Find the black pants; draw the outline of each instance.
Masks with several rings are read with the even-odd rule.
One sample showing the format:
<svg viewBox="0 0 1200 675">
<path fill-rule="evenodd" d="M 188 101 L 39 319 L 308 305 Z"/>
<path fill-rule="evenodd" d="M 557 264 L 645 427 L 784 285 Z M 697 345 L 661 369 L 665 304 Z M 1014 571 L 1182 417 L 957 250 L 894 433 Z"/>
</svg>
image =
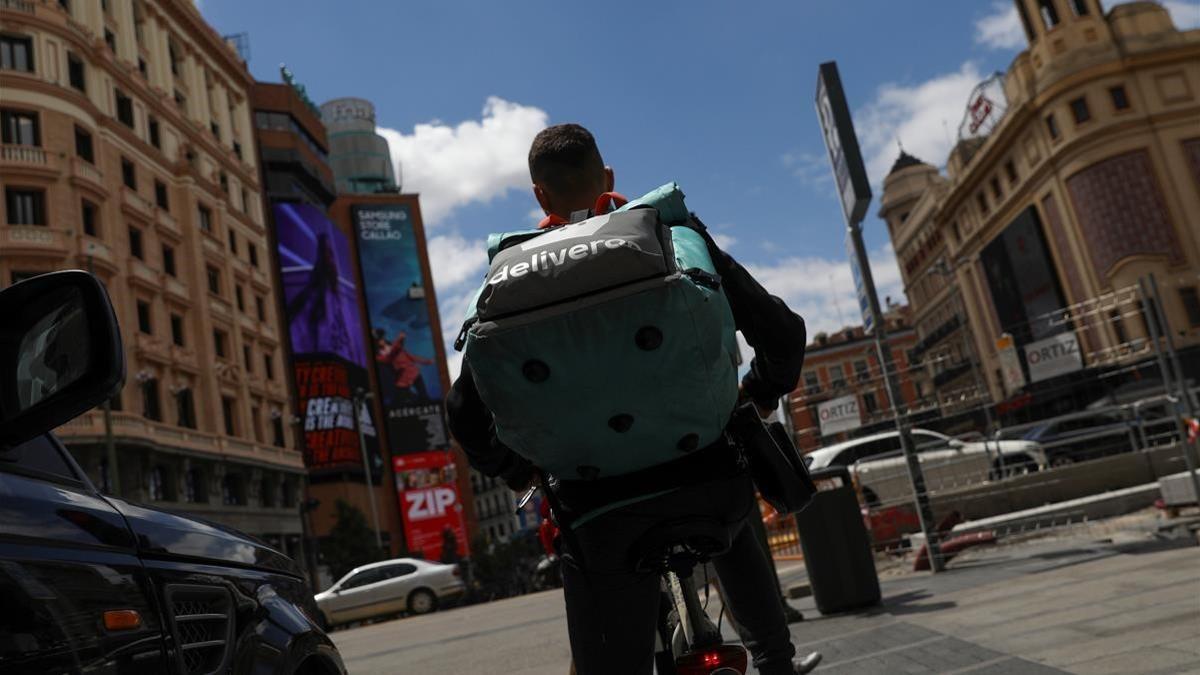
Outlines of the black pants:
<svg viewBox="0 0 1200 675">
<path fill-rule="evenodd" d="M 579 675 L 648 675 L 652 672 L 655 629 L 660 599 L 658 574 L 635 572 L 632 547 L 652 526 L 684 516 L 707 516 L 722 519 L 732 537 L 732 548 L 713 560 L 730 610 L 745 632 L 743 638 L 752 655 L 753 662 L 762 675 L 792 675 L 793 649 L 770 559 L 764 553 L 747 519 L 760 517 L 748 475 L 742 474 L 688 487 L 602 515 L 573 531 L 573 536 L 563 542 L 568 552 L 577 554 L 579 564 L 563 563 L 563 577 L 569 633 L 575 667 Z"/>
</svg>

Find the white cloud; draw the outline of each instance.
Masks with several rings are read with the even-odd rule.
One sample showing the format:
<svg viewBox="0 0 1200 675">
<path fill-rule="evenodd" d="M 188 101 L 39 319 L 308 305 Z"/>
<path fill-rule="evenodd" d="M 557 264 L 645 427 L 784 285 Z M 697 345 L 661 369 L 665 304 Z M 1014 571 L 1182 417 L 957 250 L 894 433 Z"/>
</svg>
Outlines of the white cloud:
<svg viewBox="0 0 1200 675">
<path fill-rule="evenodd" d="M 910 86 L 894 83 L 885 83 L 878 89 L 875 99 L 854 115 L 869 178 L 874 186 L 880 185 L 899 153 L 897 141 L 901 142 L 908 153 L 936 166 L 943 165 L 949 154 L 970 93 L 985 77 L 973 62 L 966 62 L 955 72 L 943 74 Z"/>
<path fill-rule="evenodd" d="M 992 1 L 990 13 L 976 20 L 975 25 L 975 43 L 994 49 L 1022 49 L 1026 47 L 1026 38 L 1018 16 L 1015 4 L 1011 2 Z"/>
<path fill-rule="evenodd" d="M 421 194 L 422 211 L 427 225 L 435 227 L 456 208 L 472 202 L 488 202 L 514 189 L 529 189 L 529 179 L 526 159 L 532 138 L 548 124 L 546 111 L 492 96 L 485 101 L 480 120 L 468 120 L 452 126 L 437 120 L 416 125 L 410 133 L 379 126 L 378 131 L 389 143 L 392 160 L 399 165 L 398 175 L 402 175 L 404 190 Z"/>
<path fill-rule="evenodd" d="M 452 380 L 457 379 L 461 368 L 462 358 L 462 353 L 454 350 L 453 344 L 461 329 L 470 303 L 478 289 L 475 285 L 464 285 L 459 287 L 456 292 L 443 294 L 439 288 L 439 311 L 443 333 L 443 338 L 447 356 L 447 367 Z"/>
<path fill-rule="evenodd" d="M 1189 2 L 1182 0 L 1165 0 L 1162 4 L 1166 7 L 1177 29 L 1182 30 L 1187 30 L 1200 28 L 1200 2 Z"/>
<path fill-rule="evenodd" d="M 833 332 L 847 325 L 860 325 L 861 321 L 856 292 L 849 264 L 845 259 L 813 257 L 789 257 L 767 265 L 746 264 L 747 269 L 768 291 L 784 300 L 790 308 L 804 318 L 810 340 L 819 332 Z M 889 295 L 894 301 L 905 302 L 902 281 L 891 245 L 887 245 L 869 254 L 873 275 L 881 305 Z"/>
<path fill-rule="evenodd" d="M 485 240 L 469 240 L 457 234 L 432 236 L 427 245 L 430 264 L 434 279 L 435 288 L 441 293 L 443 289 L 450 290 L 469 280 L 474 282 L 480 279 L 486 267 L 487 261 Z"/>
</svg>

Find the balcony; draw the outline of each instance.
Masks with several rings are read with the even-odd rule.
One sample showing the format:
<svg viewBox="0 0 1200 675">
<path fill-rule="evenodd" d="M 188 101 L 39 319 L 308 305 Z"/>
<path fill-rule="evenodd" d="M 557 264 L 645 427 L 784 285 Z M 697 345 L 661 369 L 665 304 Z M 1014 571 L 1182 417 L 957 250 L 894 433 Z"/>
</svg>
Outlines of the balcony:
<svg viewBox="0 0 1200 675">
<path fill-rule="evenodd" d="M 35 3 L 29 0 L 0 0 L 0 10 L 4 10 L 20 12 L 30 14 L 35 14 Z"/>
<path fill-rule="evenodd" d="M 301 454 L 297 451 L 190 429 L 154 422 L 132 413 L 124 412 L 111 412 L 113 434 L 117 439 L 130 438 L 150 441 L 161 446 L 219 457 L 237 458 L 268 463 L 279 467 L 300 471 L 305 470 Z M 73 441 L 96 442 L 103 438 L 105 434 L 102 412 L 94 410 L 77 417 L 55 430 L 57 435 L 69 444 Z"/>
<path fill-rule="evenodd" d="M 155 222 L 161 228 L 172 234 L 174 237 L 178 238 L 182 236 L 182 231 L 176 218 L 167 211 L 160 208 L 156 210 Z"/>
<path fill-rule="evenodd" d="M 71 183 L 76 186 L 90 189 L 106 198 L 110 191 L 105 187 L 101 171 L 95 166 L 79 157 L 72 157 L 71 162 Z"/>
<path fill-rule="evenodd" d="M 163 339 L 155 336 L 137 332 L 134 339 L 135 349 L 139 356 L 161 362 L 170 362 L 170 350 Z"/>
<path fill-rule="evenodd" d="M 23 174 L 50 177 L 57 176 L 59 169 L 56 157 L 41 147 L 36 146 L 12 144 L 0 145 L 0 166 L 6 170 Z"/>
<path fill-rule="evenodd" d="M 204 249 L 220 259 L 224 259 L 226 253 L 220 242 L 211 236 L 204 236 L 202 239 Z"/>
<path fill-rule="evenodd" d="M 190 301 L 190 296 L 186 286 L 176 278 L 169 275 L 164 275 L 164 282 L 163 286 L 166 293 L 186 303 Z"/>
<path fill-rule="evenodd" d="M 0 248 L 6 254 L 24 254 L 60 258 L 64 258 L 69 254 L 73 244 L 70 231 L 39 225 L 12 225 L 0 229 L 3 231 Z"/>
<path fill-rule="evenodd" d="M 162 284 L 162 274 L 136 258 L 129 258 L 129 273 L 132 281 L 141 285 L 153 291 L 161 290 Z"/>
<path fill-rule="evenodd" d="M 122 186 L 121 190 L 122 194 L 122 207 L 125 211 L 142 218 L 147 222 L 153 220 L 153 205 L 147 200 L 138 194 L 127 186 Z"/>
<path fill-rule="evenodd" d="M 85 258 L 84 265 L 88 265 L 88 259 L 91 259 L 91 263 L 106 267 L 111 270 L 115 270 L 118 264 L 111 247 L 101 240 L 82 234 L 79 238 L 79 254 Z"/>
</svg>

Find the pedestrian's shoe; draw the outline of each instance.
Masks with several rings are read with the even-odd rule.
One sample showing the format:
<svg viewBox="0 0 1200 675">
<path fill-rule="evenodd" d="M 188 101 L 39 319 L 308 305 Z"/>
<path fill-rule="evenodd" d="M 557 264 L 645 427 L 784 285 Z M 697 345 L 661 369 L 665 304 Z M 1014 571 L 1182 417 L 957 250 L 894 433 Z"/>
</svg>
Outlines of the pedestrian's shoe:
<svg viewBox="0 0 1200 675">
<path fill-rule="evenodd" d="M 796 675 L 803 675 L 812 671 L 819 665 L 823 657 L 820 652 L 812 652 L 799 661 L 794 664 L 794 671 Z"/>
<path fill-rule="evenodd" d="M 785 618 L 788 624 L 798 623 L 804 620 L 803 614 L 785 602 L 783 606 Z"/>
</svg>

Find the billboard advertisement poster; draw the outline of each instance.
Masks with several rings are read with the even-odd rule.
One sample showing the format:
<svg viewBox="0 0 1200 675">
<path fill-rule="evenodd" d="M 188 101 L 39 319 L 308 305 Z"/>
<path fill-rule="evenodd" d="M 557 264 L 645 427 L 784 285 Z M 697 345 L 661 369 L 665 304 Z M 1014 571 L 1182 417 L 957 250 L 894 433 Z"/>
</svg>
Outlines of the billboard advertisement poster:
<svg viewBox="0 0 1200 675">
<path fill-rule="evenodd" d="M 862 424 L 857 398 L 852 395 L 826 401 L 818 405 L 818 414 L 821 436 L 827 436 L 860 428 Z"/>
<path fill-rule="evenodd" d="M 362 455 L 354 422 L 353 395 L 357 389 L 368 390 L 367 358 L 348 238 L 332 224 L 319 208 L 306 204 L 280 203 L 273 206 L 279 266 L 297 396 L 297 412 L 303 432 L 305 464 L 314 475 L 334 471 L 362 471 Z M 383 467 L 376 426 L 366 403 L 358 412 L 373 474 L 377 479 Z"/>
<path fill-rule="evenodd" d="M 1013 338 L 1006 334 L 996 341 L 996 355 L 1006 393 L 1010 396 L 1023 388 L 1026 384 L 1025 376 L 1021 366 L 1021 362 L 1016 350 Z"/>
<path fill-rule="evenodd" d="M 357 238 L 375 366 L 380 388 L 389 442 L 393 454 L 449 449 L 449 440 L 445 425 L 443 388 L 431 313 L 425 290 L 429 282 L 422 273 L 421 257 L 411 211 L 407 204 L 360 204 L 352 207 L 352 219 Z"/>
<path fill-rule="evenodd" d="M 1025 355 L 1031 381 L 1036 382 L 1080 370 L 1083 366 L 1077 336 L 1072 332 L 1066 332 L 1024 346 Z"/>
<path fill-rule="evenodd" d="M 392 458 L 397 492 L 404 523 L 405 536 L 410 552 L 419 553 L 429 560 L 443 560 L 443 545 L 452 535 L 456 545 L 456 556 L 461 558 L 469 554 L 463 511 L 457 488 L 457 469 L 451 453 L 447 451 L 429 451 L 397 455 Z"/>
</svg>

